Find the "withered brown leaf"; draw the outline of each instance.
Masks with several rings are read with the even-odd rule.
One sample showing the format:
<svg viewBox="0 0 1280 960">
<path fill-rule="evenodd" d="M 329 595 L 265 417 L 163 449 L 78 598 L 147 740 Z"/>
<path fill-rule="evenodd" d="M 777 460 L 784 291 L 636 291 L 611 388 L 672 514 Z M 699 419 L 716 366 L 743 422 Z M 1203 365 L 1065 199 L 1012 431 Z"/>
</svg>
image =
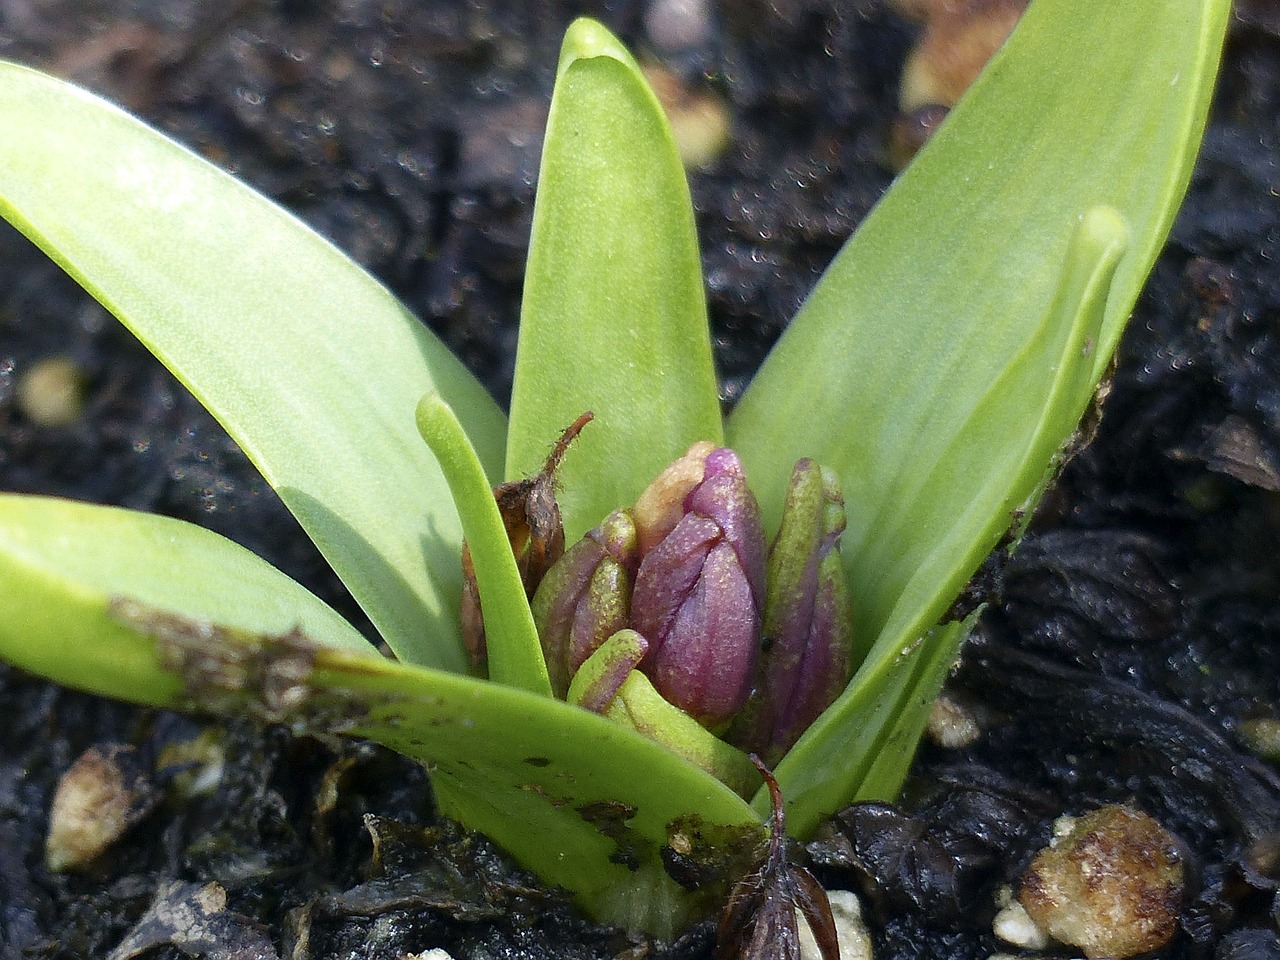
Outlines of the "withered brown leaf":
<svg viewBox="0 0 1280 960">
<path fill-rule="evenodd" d="M 750 758 L 760 771 L 769 790 L 772 808 L 769 837 L 758 866 L 746 874 L 734 887 L 721 914 L 717 932 L 716 960 L 799 960 L 801 954 L 797 910 L 803 914 L 817 943 L 823 960 L 839 960 L 839 946 L 834 921 L 825 891 L 809 870 L 788 860 L 783 800 L 777 781 L 756 755 Z"/>
<path fill-rule="evenodd" d="M 563 553 L 565 548 L 563 523 L 555 495 L 555 474 L 568 447 L 594 415 L 589 410 L 580 416 L 562 433 L 539 472 L 533 476 L 499 485 L 493 491 L 527 596 L 531 598 L 545 574 Z M 486 642 L 480 598 L 469 548 L 464 540 L 462 555 L 463 587 L 460 605 L 460 618 L 463 638 L 474 666 L 478 667 L 486 660 Z"/>
</svg>

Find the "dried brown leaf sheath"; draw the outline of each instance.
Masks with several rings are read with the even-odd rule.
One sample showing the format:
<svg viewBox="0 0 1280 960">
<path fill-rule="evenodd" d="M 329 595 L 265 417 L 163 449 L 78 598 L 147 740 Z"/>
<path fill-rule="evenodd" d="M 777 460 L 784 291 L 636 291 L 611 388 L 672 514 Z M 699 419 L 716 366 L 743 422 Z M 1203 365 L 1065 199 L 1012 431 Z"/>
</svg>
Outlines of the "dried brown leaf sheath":
<svg viewBox="0 0 1280 960">
<path fill-rule="evenodd" d="M 839 960 L 839 948 L 834 921 L 825 891 L 809 871 L 788 861 L 783 802 L 776 779 L 756 756 L 750 757 L 760 771 L 769 789 L 772 808 L 769 837 L 760 864 L 741 879 L 732 890 L 720 918 L 717 933 L 716 960 L 800 960 L 800 944 L 796 911 L 800 909 L 808 923 L 824 960 Z"/>
</svg>

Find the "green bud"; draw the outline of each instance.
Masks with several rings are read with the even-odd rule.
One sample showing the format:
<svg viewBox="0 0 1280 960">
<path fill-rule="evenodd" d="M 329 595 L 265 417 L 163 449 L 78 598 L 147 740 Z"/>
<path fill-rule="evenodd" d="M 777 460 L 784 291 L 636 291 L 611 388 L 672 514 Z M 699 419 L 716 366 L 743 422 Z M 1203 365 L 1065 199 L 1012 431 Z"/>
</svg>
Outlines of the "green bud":
<svg viewBox="0 0 1280 960">
<path fill-rule="evenodd" d="M 634 630 L 624 629 L 612 635 L 592 653 L 573 675 L 566 698 L 569 702 L 597 713 L 606 713 L 629 675 L 648 652 L 649 646 L 646 640 Z"/>
<path fill-rule="evenodd" d="M 637 565 L 635 527 L 628 512 L 619 510 L 613 513 L 564 554 L 544 577 L 533 599 L 532 609 L 554 694 L 565 698 L 573 676 L 592 653 L 612 635 L 628 625 L 632 584 Z"/>
</svg>

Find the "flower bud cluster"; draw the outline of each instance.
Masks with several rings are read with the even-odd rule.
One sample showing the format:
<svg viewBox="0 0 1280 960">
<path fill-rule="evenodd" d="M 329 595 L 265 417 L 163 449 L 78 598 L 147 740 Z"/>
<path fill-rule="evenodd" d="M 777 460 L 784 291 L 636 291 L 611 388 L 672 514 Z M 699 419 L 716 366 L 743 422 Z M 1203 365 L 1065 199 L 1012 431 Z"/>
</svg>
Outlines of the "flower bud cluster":
<svg viewBox="0 0 1280 960">
<path fill-rule="evenodd" d="M 533 610 L 555 694 L 567 697 L 572 682 L 576 702 L 605 713 L 630 670 L 638 670 L 667 702 L 741 748 L 776 760 L 841 692 L 853 670 L 850 617 L 837 544 L 845 524 L 842 498 L 832 473 L 805 459 L 796 464 L 777 540 L 767 552 L 759 507 L 735 452 L 706 442 L 697 444 L 653 481 L 630 510 L 618 510 L 571 548 L 547 574 L 533 599 Z M 589 681 L 575 674 L 597 650 Z"/>
</svg>

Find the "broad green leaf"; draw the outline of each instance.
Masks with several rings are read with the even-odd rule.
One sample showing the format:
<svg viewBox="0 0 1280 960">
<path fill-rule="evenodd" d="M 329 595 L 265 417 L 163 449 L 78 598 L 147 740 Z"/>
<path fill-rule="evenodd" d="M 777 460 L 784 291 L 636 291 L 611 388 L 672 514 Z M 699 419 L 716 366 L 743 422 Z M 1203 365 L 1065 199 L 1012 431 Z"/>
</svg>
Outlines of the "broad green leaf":
<svg viewBox="0 0 1280 960">
<path fill-rule="evenodd" d="M 1087 364 L 1089 381 L 1101 375 L 1181 200 L 1202 130 L 1229 9 L 1228 0 L 1156 0 L 1141 4 L 1083 4 L 1068 0 L 1035 0 L 1011 38 L 928 145 L 841 252 L 753 382 L 728 424 L 729 441 L 741 455 L 772 528 L 793 461 L 807 455 L 835 469 L 842 482 L 849 520 L 843 544 L 859 635 L 877 639 L 865 670 L 897 655 L 940 618 L 962 583 L 1043 483 L 1046 462 L 1071 433 L 1089 401 L 1089 390 L 1058 392 L 1055 352 L 1035 339 L 1062 335 L 1062 325 L 1046 324 L 1068 266 L 1069 239 L 1086 210 L 1113 207 L 1133 232 L 1130 252 L 1117 267 Z M 783 762 L 778 777 L 793 804 L 803 803 L 790 779 L 802 753 Z M 1040 465 L 1023 459 L 1034 446 Z"/>
<path fill-rule="evenodd" d="M 686 180 L 664 115 L 630 55 L 602 26 L 578 19 L 565 36 L 544 145 L 524 291 L 507 452 L 507 480 L 536 473 L 560 433 L 587 409 L 596 417 L 575 442 L 558 473 L 560 502 L 569 543 L 577 540 L 611 510 L 631 504 L 650 480 L 698 439 L 720 441 L 722 432 L 692 208 Z"/>
<path fill-rule="evenodd" d="M 151 642 L 121 624 L 111 611 L 115 601 L 127 600 L 167 614 L 255 633 L 284 634 L 296 628 L 313 640 L 377 658 L 376 650 L 334 611 L 300 585 L 244 548 L 208 530 L 171 518 L 53 498 L 0 493 L 0 657 L 20 667 L 78 688 L 156 705 L 172 703 L 180 687 L 161 667 Z"/>
<path fill-rule="evenodd" d="M 377 282 L 301 222 L 203 160 L 105 102 L 55 79 L 15 65 L 0 64 L 0 211 L 133 331 L 219 419 L 289 506 L 399 656 L 457 671 L 466 668 L 455 616 L 461 581 L 458 561 L 461 532 L 443 477 L 416 432 L 413 410 L 422 394 L 434 389 L 456 408 L 490 476 L 499 477 L 505 440 L 502 413 L 457 360 Z"/>
<path fill-rule="evenodd" d="M 1092 395 L 1094 351 L 1104 318 L 1111 282 L 1127 245 L 1126 225 L 1112 209 L 1100 207 L 1087 213 L 1076 230 L 1054 301 L 1039 327 L 996 379 L 940 456 L 933 472 L 903 479 L 896 492 L 901 512 L 885 518 L 876 536 L 886 542 L 907 540 L 920 529 L 931 533 L 933 551 L 923 553 L 915 570 L 902 571 L 892 563 L 875 574 L 888 579 L 900 574 L 904 586 L 888 623 L 846 692 L 801 739 L 780 764 L 777 773 L 796 812 L 796 829 L 814 826 L 822 814 L 840 806 L 839 797 L 890 800 L 901 785 L 865 782 L 865 771 L 894 769 L 878 752 L 883 743 L 867 739 L 866 697 L 883 695 L 878 687 L 898 688 L 917 672 L 904 666 L 914 648 L 924 646 L 923 660 L 940 686 L 951 663 L 936 658 L 956 649 L 948 632 L 929 631 L 944 611 L 937 604 L 954 598 L 995 541 L 1045 483 L 1062 440 L 1062 423 L 1075 424 L 1078 410 Z M 907 686 L 912 695 L 931 699 L 938 691 Z M 904 775 L 910 757 L 898 753 Z M 875 794 L 876 786 L 891 786 L 889 793 Z"/>
<path fill-rule="evenodd" d="M 435 393 L 423 396 L 415 412 L 419 431 L 443 470 L 463 525 L 478 586 L 487 638 L 487 669 L 489 679 L 546 696 L 553 695 L 547 668 L 518 566 L 492 490 L 483 469 L 453 410 Z"/>
<path fill-rule="evenodd" d="M 58 682 L 135 702 L 262 717 L 302 731 L 369 738 L 428 764 L 441 811 L 488 835 L 547 882 L 567 887 L 595 916 L 666 937 L 698 914 L 698 898 L 678 886 L 663 869 L 660 848 L 682 838 L 709 863 L 750 851 L 761 838 L 761 822 L 747 803 L 713 777 L 624 726 L 560 701 L 500 684 L 385 660 L 324 604 L 250 553 L 217 535 L 180 521 L 68 501 L 0 494 L 0 656 Z"/>
<path fill-rule="evenodd" d="M 750 851 L 761 837 L 761 821 L 747 803 L 718 780 L 650 740 L 613 721 L 559 701 L 503 686 L 385 662 L 375 673 L 344 653 L 319 661 L 335 663 L 335 673 L 316 677 L 317 686 L 354 690 L 349 699 L 362 709 L 369 703 L 367 719 L 354 718 L 351 731 L 431 764 L 433 786 L 443 812 L 492 838 L 545 881 L 567 887 L 595 918 L 666 938 L 695 918 L 691 897 L 670 878 L 662 864 L 661 848 L 683 837 L 713 861 Z M 701 916 L 719 907 L 726 890 L 708 888 Z M 385 695 L 384 704 L 371 699 L 370 693 Z"/>
</svg>

